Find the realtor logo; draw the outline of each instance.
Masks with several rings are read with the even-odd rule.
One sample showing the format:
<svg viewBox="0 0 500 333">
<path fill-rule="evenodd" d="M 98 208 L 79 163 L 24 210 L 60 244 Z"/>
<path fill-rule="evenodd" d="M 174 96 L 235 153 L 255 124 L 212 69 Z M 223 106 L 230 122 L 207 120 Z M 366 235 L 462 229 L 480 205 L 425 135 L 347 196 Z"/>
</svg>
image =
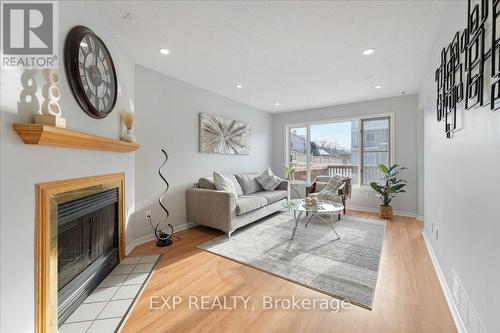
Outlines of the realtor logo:
<svg viewBox="0 0 500 333">
<path fill-rule="evenodd" d="M 2 68 L 16 68 L 20 67 L 35 68 L 52 68 L 57 67 L 57 2 L 48 1 L 40 2 L 3 1 L 2 4 L 2 57 L 1 62 Z"/>
</svg>

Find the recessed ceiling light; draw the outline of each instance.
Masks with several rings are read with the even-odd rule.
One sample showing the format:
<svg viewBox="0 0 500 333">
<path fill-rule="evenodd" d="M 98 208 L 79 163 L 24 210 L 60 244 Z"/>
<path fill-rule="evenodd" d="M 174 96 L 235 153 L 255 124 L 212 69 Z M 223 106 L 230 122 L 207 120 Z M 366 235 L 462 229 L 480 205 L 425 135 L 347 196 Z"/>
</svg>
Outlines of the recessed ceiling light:
<svg viewBox="0 0 500 333">
<path fill-rule="evenodd" d="M 238 84 L 235 86 L 238 90 L 239 89 L 243 88 L 243 85 L 242 84 Z"/>
<path fill-rule="evenodd" d="M 275 106 L 280 106 L 280 104 L 281 103 L 277 102 L 276 101 Z"/>
<path fill-rule="evenodd" d="M 370 55 L 374 53 L 375 51 L 375 49 L 371 48 L 369 49 L 365 49 L 367 50 L 363 51 L 363 55 Z"/>
<path fill-rule="evenodd" d="M 160 48 L 159 51 L 160 53 L 164 55 L 168 55 L 170 52 L 168 49 L 164 48 Z"/>
<path fill-rule="evenodd" d="M 378 85 L 374 86 L 375 89 L 379 89 L 382 88 L 382 85 Z"/>
</svg>

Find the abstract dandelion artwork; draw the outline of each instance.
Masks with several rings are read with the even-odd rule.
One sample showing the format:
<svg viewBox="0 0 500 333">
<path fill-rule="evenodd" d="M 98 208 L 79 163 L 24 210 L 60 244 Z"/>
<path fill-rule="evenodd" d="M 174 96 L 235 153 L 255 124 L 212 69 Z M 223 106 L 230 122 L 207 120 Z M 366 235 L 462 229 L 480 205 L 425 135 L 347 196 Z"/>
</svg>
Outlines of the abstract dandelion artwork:
<svg viewBox="0 0 500 333">
<path fill-rule="evenodd" d="M 250 152 L 250 128 L 247 123 L 240 121 L 233 120 L 212 114 L 200 113 L 200 151 L 206 153 L 228 154 L 235 155 L 248 155 Z"/>
</svg>

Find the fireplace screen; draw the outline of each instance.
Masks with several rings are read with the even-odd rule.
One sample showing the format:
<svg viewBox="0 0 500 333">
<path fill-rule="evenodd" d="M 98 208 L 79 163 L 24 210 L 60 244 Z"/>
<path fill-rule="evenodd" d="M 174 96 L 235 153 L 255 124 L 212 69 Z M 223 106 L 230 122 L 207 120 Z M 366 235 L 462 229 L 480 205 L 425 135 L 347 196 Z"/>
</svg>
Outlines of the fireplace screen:
<svg viewBox="0 0 500 333">
<path fill-rule="evenodd" d="M 58 232 L 58 290 L 60 290 L 89 266 L 97 259 L 103 255 L 111 251 L 118 246 L 117 241 L 118 230 L 117 229 L 117 209 L 115 203 L 90 214 L 75 219 L 59 227 Z"/>
<path fill-rule="evenodd" d="M 74 310 L 95 288 L 119 262 L 118 251 L 118 189 L 115 188 L 58 205 L 58 284 L 59 322 L 62 323 Z"/>
</svg>

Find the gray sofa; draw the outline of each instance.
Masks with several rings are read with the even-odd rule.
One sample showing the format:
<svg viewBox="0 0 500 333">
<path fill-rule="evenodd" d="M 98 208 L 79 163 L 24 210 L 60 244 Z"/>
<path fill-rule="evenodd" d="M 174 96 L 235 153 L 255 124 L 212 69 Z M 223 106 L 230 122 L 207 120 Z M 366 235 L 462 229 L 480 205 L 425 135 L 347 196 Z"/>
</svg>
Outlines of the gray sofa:
<svg viewBox="0 0 500 333">
<path fill-rule="evenodd" d="M 247 173 L 231 176 L 225 176 L 232 180 L 236 187 L 238 193 L 237 197 L 229 192 L 216 190 L 214 182 L 212 177 L 200 178 L 198 183 L 192 188 L 187 189 L 186 193 L 187 213 L 187 222 L 211 227 L 223 231 L 230 237 L 232 232 L 239 228 L 280 210 L 283 208 L 283 202 L 289 198 L 289 185 L 288 181 L 282 181 L 278 187 L 273 191 L 265 191 L 255 179 L 259 175 L 256 173 Z"/>
</svg>

